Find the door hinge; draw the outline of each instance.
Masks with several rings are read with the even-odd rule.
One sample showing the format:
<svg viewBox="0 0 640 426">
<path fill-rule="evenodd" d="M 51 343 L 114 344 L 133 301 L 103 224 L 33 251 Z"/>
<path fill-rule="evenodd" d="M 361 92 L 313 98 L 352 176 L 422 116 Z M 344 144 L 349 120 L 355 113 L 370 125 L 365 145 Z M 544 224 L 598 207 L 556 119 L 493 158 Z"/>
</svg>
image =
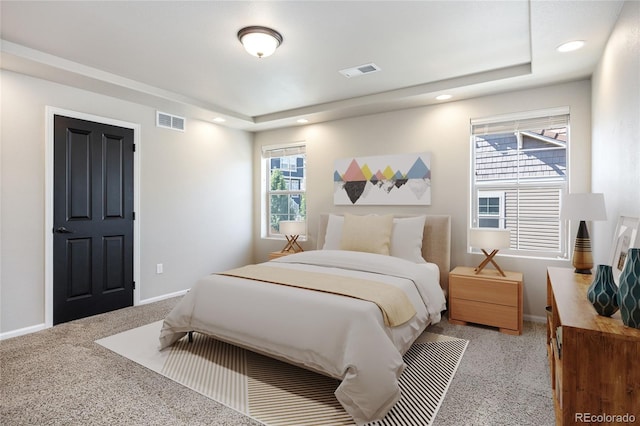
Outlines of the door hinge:
<svg viewBox="0 0 640 426">
<path fill-rule="evenodd" d="M 135 220 L 136 218 L 135 212 L 132 212 L 132 220 Z"/>
<path fill-rule="evenodd" d="M 134 144 L 132 144 L 132 148 L 133 152 L 136 152 L 136 145 Z"/>
<path fill-rule="evenodd" d="M 136 284 L 134 280 L 133 282 L 133 287 L 134 291 L 136 287 Z"/>
</svg>

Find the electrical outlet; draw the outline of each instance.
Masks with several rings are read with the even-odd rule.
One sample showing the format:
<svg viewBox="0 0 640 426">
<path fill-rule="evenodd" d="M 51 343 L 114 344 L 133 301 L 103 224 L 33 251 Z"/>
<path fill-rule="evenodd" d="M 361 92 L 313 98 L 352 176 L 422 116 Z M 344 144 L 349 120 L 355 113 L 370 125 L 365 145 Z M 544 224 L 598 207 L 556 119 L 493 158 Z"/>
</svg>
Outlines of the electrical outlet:
<svg viewBox="0 0 640 426">
<path fill-rule="evenodd" d="M 156 273 L 158 274 L 162 274 L 163 272 L 163 265 L 164 264 L 160 263 L 156 265 Z"/>
</svg>

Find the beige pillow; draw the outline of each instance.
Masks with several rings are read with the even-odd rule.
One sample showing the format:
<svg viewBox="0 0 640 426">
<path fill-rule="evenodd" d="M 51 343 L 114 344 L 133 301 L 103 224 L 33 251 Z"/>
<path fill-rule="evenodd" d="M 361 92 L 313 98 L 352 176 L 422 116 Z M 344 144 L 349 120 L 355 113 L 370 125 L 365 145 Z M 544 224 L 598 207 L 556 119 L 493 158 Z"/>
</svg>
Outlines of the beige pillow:
<svg viewBox="0 0 640 426">
<path fill-rule="evenodd" d="M 345 214 L 340 245 L 340 249 L 343 250 L 366 252 L 389 255 L 390 251 L 391 237 L 393 226 L 393 215 L 373 215 L 361 216 Z"/>
</svg>

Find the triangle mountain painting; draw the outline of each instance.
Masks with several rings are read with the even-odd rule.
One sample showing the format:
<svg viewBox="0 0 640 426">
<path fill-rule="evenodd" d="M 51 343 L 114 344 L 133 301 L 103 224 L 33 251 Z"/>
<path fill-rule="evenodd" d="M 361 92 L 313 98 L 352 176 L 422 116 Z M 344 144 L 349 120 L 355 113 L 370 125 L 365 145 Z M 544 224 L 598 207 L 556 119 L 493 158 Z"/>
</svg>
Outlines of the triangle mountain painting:
<svg viewBox="0 0 640 426">
<path fill-rule="evenodd" d="M 334 186 L 334 205 L 431 205 L 431 182 L 430 153 L 409 154 L 391 155 L 338 159 L 335 163 L 333 176 Z"/>
</svg>

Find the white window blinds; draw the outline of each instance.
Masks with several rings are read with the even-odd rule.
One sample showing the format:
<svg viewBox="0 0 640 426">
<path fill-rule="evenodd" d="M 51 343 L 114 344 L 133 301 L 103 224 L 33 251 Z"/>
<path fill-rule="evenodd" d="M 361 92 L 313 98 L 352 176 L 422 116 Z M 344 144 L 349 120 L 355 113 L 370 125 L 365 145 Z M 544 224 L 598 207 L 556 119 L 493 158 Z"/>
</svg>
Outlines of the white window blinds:
<svg viewBox="0 0 640 426">
<path fill-rule="evenodd" d="M 530 117 L 529 114 L 525 114 L 521 117 L 508 116 L 489 118 L 491 119 L 477 119 L 471 120 L 472 131 L 472 135 L 482 135 L 507 133 L 568 127 L 569 123 L 569 115 L 567 110 L 563 108 L 559 110 L 558 114 L 551 114 L 548 110 L 545 115 L 533 117 Z"/>
<path fill-rule="evenodd" d="M 295 145 L 290 145 L 282 146 L 284 145 L 274 146 L 266 146 L 262 148 L 262 154 L 263 158 L 274 158 L 306 154 L 306 149 L 305 145 L 301 144 L 297 144 Z"/>
</svg>

